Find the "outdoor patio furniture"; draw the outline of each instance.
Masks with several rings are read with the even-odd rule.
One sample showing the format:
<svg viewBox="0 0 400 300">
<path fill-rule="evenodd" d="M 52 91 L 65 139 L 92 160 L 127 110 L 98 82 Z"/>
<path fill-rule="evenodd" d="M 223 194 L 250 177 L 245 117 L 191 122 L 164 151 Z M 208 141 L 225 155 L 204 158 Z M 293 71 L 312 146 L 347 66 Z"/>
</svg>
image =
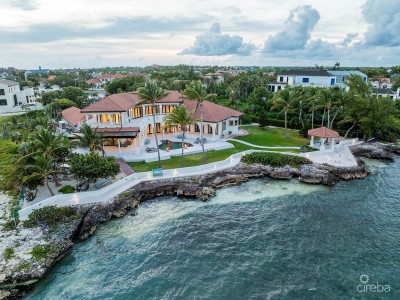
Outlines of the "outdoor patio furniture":
<svg viewBox="0 0 400 300">
<path fill-rule="evenodd" d="M 176 137 L 182 139 L 183 138 L 183 134 L 177 134 Z"/>
<path fill-rule="evenodd" d="M 150 143 L 150 139 L 145 139 L 145 145 L 151 144 Z"/>
<path fill-rule="evenodd" d="M 163 171 L 162 168 L 154 168 L 156 169 L 152 169 L 153 175 L 154 176 L 161 176 L 163 175 Z"/>
<path fill-rule="evenodd" d="M 200 143 L 200 139 L 198 136 L 194 142 L 196 144 Z"/>
<path fill-rule="evenodd" d="M 145 149 L 147 153 L 157 152 L 157 148 L 153 147 L 149 147 L 147 145 Z"/>
</svg>

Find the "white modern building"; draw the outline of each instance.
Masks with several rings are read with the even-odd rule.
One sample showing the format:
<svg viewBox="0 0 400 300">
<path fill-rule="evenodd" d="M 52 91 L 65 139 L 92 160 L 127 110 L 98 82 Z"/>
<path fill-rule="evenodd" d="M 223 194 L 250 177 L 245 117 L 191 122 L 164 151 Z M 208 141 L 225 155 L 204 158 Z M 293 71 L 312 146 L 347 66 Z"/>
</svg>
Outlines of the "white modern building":
<svg viewBox="0 0 400 300">
<path fill-rule="evenodd" d="M 36 100 L 33 89 L 26 86 L 23 90 L 20 90 L 20 86 L 17 82 L 9 80 L 0 80 L 0 107 L 6 107 L 10 108 L 18 106 L 25 104 L 35 104 Z"/>
<path fill-rule="evenodd" d="M 104 74 L 88 80 L 86 82 L 90 87 L 90 89 L 95 90 L 103 90 L 105 85 L 105 84 L 110 83 L 114 80 L 117 79 L 119 79 L 127 77 L 126 75 L 118 74 Z"/>
<path fill-rule="evenodd" d="M 367 75 L 359 71 L 340 71 L 334 70 L 330 71 L 324 70 L 289 70 L 280 73 L 277 77 L 277 81 L 272 83 L 268 84 L 268 89 L 274 93 L 285 88 L 287 86 L 302 86 L 325 87 L 329 87 L 338 86 L 346 89 L 345 83 L 350 75 L 356 75 L 361 76 L 364 82 L 368 81 Z"/>
</svg>

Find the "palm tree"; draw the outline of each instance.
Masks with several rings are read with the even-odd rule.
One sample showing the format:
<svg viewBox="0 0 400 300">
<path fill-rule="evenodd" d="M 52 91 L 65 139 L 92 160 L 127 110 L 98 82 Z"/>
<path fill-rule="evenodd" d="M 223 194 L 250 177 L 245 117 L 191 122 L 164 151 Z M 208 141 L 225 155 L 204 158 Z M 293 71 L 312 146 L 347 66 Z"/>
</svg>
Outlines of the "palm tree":
<svg viewBox="0 0 400 300">
<path fill-rule="evenodd" d="M 317 93 L 313 93 L 313 91 L 309 91 L 310 93 L 307 102 L 311 105 L 310 109 L 311 111 L 311 126 L 313 130 L 314 128 L 314 118 L 316 106 L 316 104 L 317 106 L 320 100 L 318 95 L 318 91 Z"/>
<path fill-rule="evenodd" d="M 332 106 L 332 92 L 330 89 L 324 88 L 318 93 L 318 97 L 321 103 L 320 106 L 324 108 L 324 111 L 321 126 L 324 126 L 325 116 L 326 112 L 327 114 L 327 126 L 329 129 L 330 125 L 330 110 Z"/>
<path fill-rule="evenodd" d="M 30 174 L 25 176 L 24 176 L 22 180 L 24 184 L 30 185 L 28 183 L 35 181 L 39 181 L 43 182 L 44 181 L 51 195 L 54 196 L 54 192 L 52 190 L 49 185 L 49 181 L 48 177 L 51 176 L 55 178 L 57 173 L 61 172 L 54 169 L 55 162 L 55 158 L 51 157 L 47 157 L 44 153 L 42 153 L 32 158 L 34 159 L 32 161 L 30 164 L 24 166 L 24 169 Z"/>
<path fill-rule="evenodd" d="M 203 164 L 207 163 L 206 162 L 206 159 L 204 147 L 203 130 L 203 102 L 207 100 L 211 100 L 215 98 L 217 94 L 207 94 L 207 90 L 205 85 L 203 85 L 201 81 L 197 80 L 198 81 L 191 81 L 191 83 L 187 86 L 183 92 L 184 97 L 188 98 L 186 99 L 197 101 L 197 105 L 199 106 L 200 112 L 200 141 L 202 148 L 203 160 Z"/>
<path fill-rule="evenodd" d="M 283 90 L 282 90 L 275 94 L 274 98 L 272 100 L 272 105 L 271 110 L 282 109 L 283 109 L 285 118 L 285 138 L 288 138 L 287 117 L 288 112 L 291 107 L 291 103 L 293 99 L 294 96 L 293 91 L 287 88 Z"/>
<path fill-rule="evenodd" d="M 187 127 L 194 123 L 193 114 L 193 113 L 187 111 L 185 106 L 181 105 L 172 111 L 172 113 L 164 117 L 164 121 L 166 125 L 173 126 L 179 125 L 181 128 L 183 132 L 182 137 L 182 148 L 181 163 L 181 167 L 185 166 L 184 165 L 184 142 L 185 134 Z"/>
<path fill-rule="evenodd" d="M 147 79 L 144 86 L 138 89 L 138 95 L 141 100 L 137 104 L 137 106 L 147 103 L 150 103 L 152 108 L 153 126 L 153 132 L 155 139 L 158 157 L 158 165 L 161 169 L 161 160 L 157 134 L 156 121 L 155 117 L 156 113 L 156 102 L 160 99 L 166 95 L 166 91 L 160 87 L 157 80 Z"/>
<path fill-rule="evenodd" d="M 101 152 L 104 157 L 105 153 L 104 148 L 103 149 L 103 144 L 105 141 L 104 134 L 107 132 L 99 132 L 97 131 L 98 127 L 96 127 L 93 131 L 92 129 L 87 123 L 83 123 L 81 127 L 80 128 L 80 135 L 76 134 L 75 135 L 79 140 L 79 146 L 83 147 L 84 148 L 88 148 L 90 152 L 101 151 Z"/>
</svg>

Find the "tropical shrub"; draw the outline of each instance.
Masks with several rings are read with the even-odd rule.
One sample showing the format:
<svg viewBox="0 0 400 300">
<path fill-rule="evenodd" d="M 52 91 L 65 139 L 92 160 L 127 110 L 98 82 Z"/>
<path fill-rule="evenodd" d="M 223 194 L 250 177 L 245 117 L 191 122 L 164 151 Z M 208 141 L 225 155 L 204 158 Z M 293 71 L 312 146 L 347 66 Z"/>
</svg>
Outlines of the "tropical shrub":
<svg viewBox="0 0 400 300">
<path fill-rule="evenodd" d="M 5 260 L 8 260 L 12 258 L 14 254 L 14 249 L 9 247 L 8 247 L 6 248 L 5 248 L 3 256 Z"/>
<path fill-rule="evenodd" d="M 243 163 L 250 164 L 258 164 L 269 165 L 275 167 L 282 167 L 288 165 L 293 167 L 297 167 L 303 164 L 311 164 L 312 162 L 306 158 L 298 156 L 278 153 L 264 152 L 254 152 L 249 154 L 244 155 L 241 160 Z"/>
<path fill-rule="evenodd" d="M 75 192 L 75 188 L 73 186 L 69 185 L 65 185 L 65 186 L 61 188 L 58 190 L 60 193 L 67 194 Z"/>
<path fill-rule="evenodd" d="M 45 226 L 49 227 L 56 226 L 65 222 L 71 218 L 75 218 L 80 217 L 73 208 L 69 207 L 46 206 L 42 208 L 34 210 L 29 216 L 28 220 L 23 221 L 24 227 L 28 227 Z"/>
<path fill-rule="evenodd" d="M 36 260 L 39 260 L 47 257 L 49 254 L 54 252 L 54 249 L 49 245 L 38 245 L 34 247 L 30 253 Z"/>
</svg>

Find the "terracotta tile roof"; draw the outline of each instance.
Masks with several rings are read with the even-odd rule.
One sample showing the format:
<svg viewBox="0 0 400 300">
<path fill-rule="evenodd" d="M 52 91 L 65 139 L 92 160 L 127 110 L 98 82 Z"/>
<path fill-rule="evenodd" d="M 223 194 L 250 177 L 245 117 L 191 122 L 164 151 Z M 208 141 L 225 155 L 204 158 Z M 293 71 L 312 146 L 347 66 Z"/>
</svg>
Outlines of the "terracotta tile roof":
<svg viewBox="0 0 400 300">
<path fill-rule="evenodd" d="M 86 118 L 85 114 L 81 113 L 81 110 L 78 108 L 74 107 L 70 107 L 62 111 L 62 117 L 71 124 L 75 126 L 80 122 L 82 122 L 86 120 Z"/>
<path fill-rule="evenodd" d="M 118 74 L 104 74 L 95 78 L 100 79 L 110 79 L 119 78 L 123 78 L 127 77 L 126 75 Z"/>
<path fill-rule="evenodd" d="M 182 96 L 182 94 L 176 91 L 167 91 L 167 95 L 159 100 L 158 103 L 180 103 L 183 101 Z"/>
<path fill-rule="evenodd" d="M 317 128 L 309 130 L 308 131 L 308 135 L 313 136 L 325 138 L 329 138 L 330 137 L 332 138 L 339 137 L 339 133 L 333 130 L 329 129 L 325 127 L 319 127 L 321 128 Z"/>
<path fill-rule="evenodd" d="M 231 117 L 239 117 L 244 114 L 233 109 L 219 105 L 215 103 L 208 101 L 203 101 L 203 120 L 206 122 L 216 123 L 227 119 Z M 200 120 L 200 108 L 197 101 L 184 100 L 183 104 L 184 104 L 188 111 L 194 112 L 193 116 L 195 120 Z"/>
<path fill-rule="evenodd" d="M 137 93 L 122 93 L 109 96 L 81 110 L 82 113 L 90 112 L 94 113 L 99 112 L 123 112 L 136 105 L 140 100 Z M 207 122 L 219 122 L 226 119 L 243 115 L 243 113 L 233 109 L 225 107 L 209 101 L 203 101 L 203 119 Z M 176 91 L 168 91 L 167 95 L 159 100 L 158 103 L 183 103 L 188 111 L 194 111 L 194 119 L 200 119 L 200 111 L 196 101 L 184 100 L 182 94 Z"/>
<path fill-rule="evenodd" d="M 94 79 L 90 79 L 86 81 L 86 83 L 91 84 L 97 84 L 102 83 L 100 79 L 96 78 L 92 78 Z"/>
<path fill-rule="evenodd" d="M 91 112 L 122 112 L 126 111 L 130 108 L 138 103 L 139 101 L 138 95 L 135 93 L 121 93 L 119 94 L 114 94 L 104 98 L 81 110 L 82 113 Z"/>
</svg>

